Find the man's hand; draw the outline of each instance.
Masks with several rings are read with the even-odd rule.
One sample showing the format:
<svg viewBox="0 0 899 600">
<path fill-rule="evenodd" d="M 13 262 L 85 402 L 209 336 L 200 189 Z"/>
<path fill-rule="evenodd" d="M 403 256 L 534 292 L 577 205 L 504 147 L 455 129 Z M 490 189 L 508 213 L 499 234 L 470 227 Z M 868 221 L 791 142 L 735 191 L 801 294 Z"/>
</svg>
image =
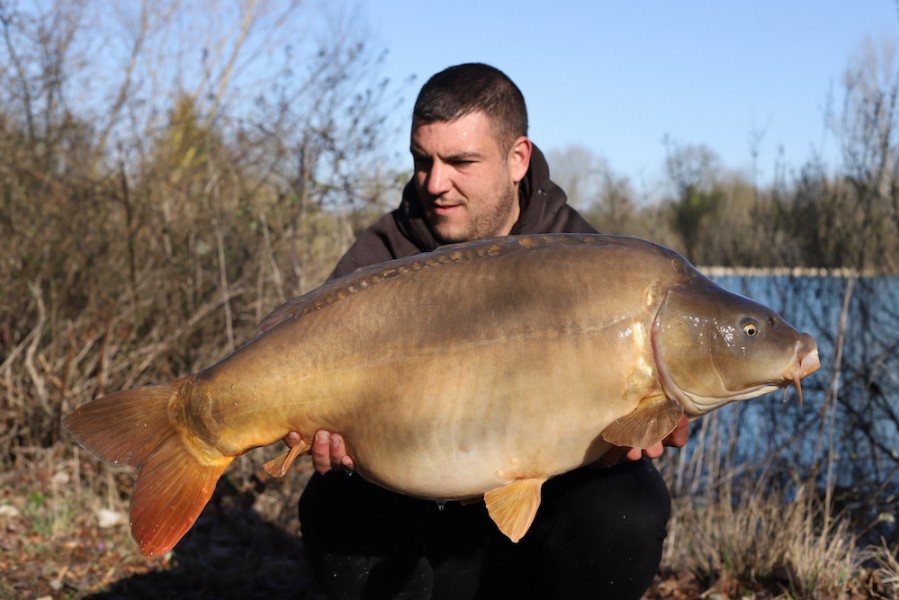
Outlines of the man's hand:
<svg viewBox="0 0 899 600">
<path fill-rule="evenodd" d="M 680 448 L 686 445 L 689 437 L 689 421 L 686 416 L 682 415 L 675 429 L 660 442 L 649 448 L 643 449 L 638 448 L 614 447 L 599 459 L 597 464 L 601 466 L 611 466 L 617 464 L 624 458 L 634 461 L 638 460 L 645 456 L 651 459 L 659 458 L 664 453 L 664 446 L 668 446 Z"/>
<path fill-rule="evenodd" d="M 325 473 L 333 469 L 338 470 L 352 470 L 354 466 L 353 458 L 347 453 L 344 440 L 340 434 L 321 430 L 315 434 L 311 450 L 313 466 L 320 473 Z M 660 458 L 664 451 L 664 446 L 681 447 L 686 445 L 689 435 L 689 422 L 686 416 L 682 416 L 676 428 L 660 442 L 649 448 L 644 449 L 634 448 L 614 447 L 603 456 L 598 462 L 601 466 L 610 466 L 618 463 L 624 458 L 635 461 L 645 456 L 652 459 Z M 287 445 L 292 448 L 302 442 L 302 438 L 298 432 L 289 432 L 284 440 Z"/>
<path fill-rule="evenodd" d="M 326 473 L 332 469 L 341 470 L 352 470 L 354 466 L 353 458 L 347 454 L 344 440 L 339 434 L 321 430 L 314 435 L 310 453 L 315 470 L 320 473 Z M 292 448 L 302 442 L 302 438 L 298 432 L 292 431 L 287 434 L 284 439 L 285 444 Z"/>
</svg>

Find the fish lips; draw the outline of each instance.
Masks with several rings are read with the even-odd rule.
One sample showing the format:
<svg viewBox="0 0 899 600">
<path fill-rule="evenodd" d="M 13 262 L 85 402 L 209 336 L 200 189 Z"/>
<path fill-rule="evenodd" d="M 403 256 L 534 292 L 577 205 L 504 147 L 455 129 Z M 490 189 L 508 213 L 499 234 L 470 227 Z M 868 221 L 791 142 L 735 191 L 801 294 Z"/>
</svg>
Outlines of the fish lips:
<svg viewBox="0 0 899 600">
<path fill-rule="evenodd" d="M 817 348 L 811 338 L 805 334 L 811 344 L 811 350 L 805 350 L 806 346 L 805 341 L 797 343 L 797 359 L 794 368 L 787 370 L 784 374 L 785 380 L 794 384 L 796 388 L 800 403 L 803 404 L 803 392 L 801 384 L 801 379 L 816 371 L 820 368 L 820 360 Z"/>
</svg>

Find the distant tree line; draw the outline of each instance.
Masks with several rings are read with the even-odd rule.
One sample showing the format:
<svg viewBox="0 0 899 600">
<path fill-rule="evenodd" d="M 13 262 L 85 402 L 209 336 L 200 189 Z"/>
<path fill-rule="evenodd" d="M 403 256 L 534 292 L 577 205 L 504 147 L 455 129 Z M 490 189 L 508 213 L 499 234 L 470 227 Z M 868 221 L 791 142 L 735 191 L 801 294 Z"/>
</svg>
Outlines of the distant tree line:
<svg viewBox="0 0 899 600">
<path fill-rule="evenodd" d="M 702 145 L 681 145 L 667 138 L 664 192 L 641 197 L 629 180 L 614 173 L 605 159 L 584 148 L 573 147 L 548 153 L 555 180 L 568 191 L 571 201 L 586 214 L 601 231 L 646 237 L 678 249 L 697 265 L 848 268 L 877 273 L 899 273 L 899 75 L 893 43 L 887 40 L 878 46 L 868 39 L 843 73 L 840 111 L 830 111 L 828 128 L 840 146 L 841 163 L 830 167 L 815 155 L 795 169 L 775 164 L 775 180 L 764 185 L 754 182 L 752 174 L 729 172 L 712 149 Z"/>
</svg>

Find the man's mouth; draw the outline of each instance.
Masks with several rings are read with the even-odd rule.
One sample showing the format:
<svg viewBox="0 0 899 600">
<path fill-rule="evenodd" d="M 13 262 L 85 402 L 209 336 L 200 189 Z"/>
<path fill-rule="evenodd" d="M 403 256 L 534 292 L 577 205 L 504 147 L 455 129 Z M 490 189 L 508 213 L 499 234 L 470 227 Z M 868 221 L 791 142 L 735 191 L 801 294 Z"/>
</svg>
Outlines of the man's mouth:
<svg viewBox="0 0 899 600">
<path fill-rule="evenodd" d="M 435 203 L 432 205 L 432 209 L 435 215 L 448 215 L 462 208 L 463 204 L 451 203 Z"/>
</svg>

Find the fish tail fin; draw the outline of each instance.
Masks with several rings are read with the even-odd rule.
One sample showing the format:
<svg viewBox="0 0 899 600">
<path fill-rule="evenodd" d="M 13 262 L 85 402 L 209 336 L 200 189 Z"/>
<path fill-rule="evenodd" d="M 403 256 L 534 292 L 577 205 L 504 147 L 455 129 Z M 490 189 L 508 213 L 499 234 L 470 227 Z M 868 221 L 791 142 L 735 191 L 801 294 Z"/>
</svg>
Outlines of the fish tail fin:
<svg viewBox="0 0 899 600">
<path fill-rule="evenodd" d="M 158 555 L 171 549 L 193 524 L 211 497 L 218 480 L 233 458 L 222 454 L 174 422 L 170 416 L 170 403 L 179 401 L 186 380 L 182 379 L 167 385 L 158 385 L 117 392 L 85 404 L 63 420 L 64 425 L 81 445 L 106 462 L 136 466 L 139 471 L 132 495 L 131 512 L 132 535 L 145 556 Z"/>
</svg>

